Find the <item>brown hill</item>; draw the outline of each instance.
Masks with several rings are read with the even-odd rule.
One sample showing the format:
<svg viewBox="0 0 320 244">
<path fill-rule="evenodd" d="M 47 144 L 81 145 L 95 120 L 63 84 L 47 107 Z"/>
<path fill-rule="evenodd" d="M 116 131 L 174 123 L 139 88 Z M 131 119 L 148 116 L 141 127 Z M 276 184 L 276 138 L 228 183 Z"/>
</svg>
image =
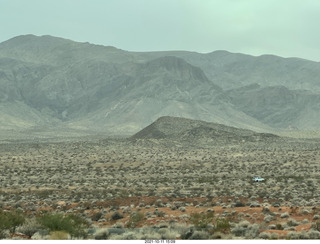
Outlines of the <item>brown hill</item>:
<svg viewBox="0 0 320 244">
<path fill-rule="evenodd" d="M 220 124 L 177 117 L 165 116 L 160 118 L 151 124 L 132 136 L 130 140 L 142 140 L 146 139 L 157 140 L 167 140 L 201 145 L 203 143 L 210 143 L 208 144 L 217 143 L 221 144 L 230 143 L 235 143 L 249 141 L 255 142 L 256 141 L 277 140 L 281 138 L 277 135 L 265 133 L 257 133 L 251 130 L 241 129 Z"/>
</svg>

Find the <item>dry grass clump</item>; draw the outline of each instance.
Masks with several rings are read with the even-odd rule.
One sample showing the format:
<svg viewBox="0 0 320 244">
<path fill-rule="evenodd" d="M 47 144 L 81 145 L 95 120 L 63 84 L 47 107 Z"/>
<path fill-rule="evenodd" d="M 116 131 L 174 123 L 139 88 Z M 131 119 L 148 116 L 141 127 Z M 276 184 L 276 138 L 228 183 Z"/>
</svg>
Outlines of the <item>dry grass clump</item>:
<svg viewBox="0 0 320 244">
<path fill-rule="evenodd" d="M 49 239 L 52 240 L 69 240 L 70 238 L 70 234 L 66 233 L 68 232 L 62 231 L 52 231 L 54 232 L 50 232 L 50 236 Z"/>
</svg>

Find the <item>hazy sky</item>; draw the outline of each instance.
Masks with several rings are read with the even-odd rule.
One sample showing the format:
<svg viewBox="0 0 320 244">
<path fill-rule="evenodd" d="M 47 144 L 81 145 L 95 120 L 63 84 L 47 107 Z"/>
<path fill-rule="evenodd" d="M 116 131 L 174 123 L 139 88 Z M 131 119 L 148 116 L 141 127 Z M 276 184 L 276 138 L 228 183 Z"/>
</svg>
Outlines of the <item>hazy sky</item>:
<svg viewBox="0 0 320 244">
<path fill-rule="evenodd" d="M 49 35 L 62 37 L 82 42 L 114 46 L 121 49 L 132 51 L 186 50 L 206 53 L 218 50 L 225 50 L 255 55 L 270 54 L 286 57 L 299 57 L 316 61 L 320 61 L 320 0 L 0 0 L 0 42 L 22 34 Z"/>
</svg>

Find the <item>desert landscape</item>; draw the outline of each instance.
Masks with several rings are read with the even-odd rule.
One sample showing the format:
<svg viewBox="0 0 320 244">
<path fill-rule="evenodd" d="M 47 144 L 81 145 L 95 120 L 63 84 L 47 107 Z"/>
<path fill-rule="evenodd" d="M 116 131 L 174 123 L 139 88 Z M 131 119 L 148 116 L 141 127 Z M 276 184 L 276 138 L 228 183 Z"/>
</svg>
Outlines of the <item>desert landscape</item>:
<svg viewBox="0 0 320 244">
<path fill-rule="evenodd" d="M 0 2 L 0 242 L 56 240 L 121 242 L 127 240 L 149 244 L 192 242 L 199 240 L 226 240 L 262 242 L 266 240 L 320 240 L 320 35 L 318 30 L 320 1 L 221 0 L 197 1 L 175 0 L 68 1 L 12 0 Z"/>
<path fill-rule="evenodd" d="M 320 239 L 320 123 L 320 108 L 319 62 L 296 58 L 285 58 L 273 55 L 253 56 L 221 50 L 205 53 L 184 51 L 134 52 L 113 47 L 75 41 L 48 35 L 39 36 L 28 34 L 14 37 L 0 44 L 0 239 L 35 239 L 147 240 L 272 239 Z M 263 182 L 254 182 L 252 177 L 263 177 Z"/>
<path fill-rule="evenodd" d="M 320 139 L 297 139 L 235 128 L 213 123 L 167 116 L 160 118 L 150 125 L 132 136 L 123 138 L 94 137 L 71 140 L 50 142 L 45 140 L 17 142 L 2 141 L 0 149 L 1 175 L 0 215 L 3 220 L 0 225 L 2 239 L 108 239 L 112 240 L 157 239 L 177 240 L 190 239 L 320 239 L 320 158 Z M 265 178 L 265 182 L 253 182 L 254 175 Z"/>
</svg>

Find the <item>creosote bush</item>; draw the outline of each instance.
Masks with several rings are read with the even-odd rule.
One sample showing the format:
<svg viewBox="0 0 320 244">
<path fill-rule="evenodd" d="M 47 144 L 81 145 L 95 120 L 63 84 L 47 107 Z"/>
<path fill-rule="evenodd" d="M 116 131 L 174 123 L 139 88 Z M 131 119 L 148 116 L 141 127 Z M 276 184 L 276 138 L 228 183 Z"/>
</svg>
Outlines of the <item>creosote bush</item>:
<svg viewBox="0 0 320 244">
<path fill-rule="evenodd" d="M 214 231 L 218 232 L 227 233 L 230 231 L 231 226 L 228 219 L 223 218 L 219 218 L 214 221 Z"/>
<path fill-rule="evenodd" d="M 137 227 L 140 222 L 144 219 L 144 214 L 142 212 L 136 211 L 138 212 L 132 212 L 128 221 L 126 225 L 127 228 L 133 228 Z"/>
<path fill-rule="evenodd" d="M 8 230 L 12 233 L 15 233 L 16 227 L 17 227 L 21 225 L 25 222 L 25 218 L 21 211 L 4 211 L 0 210 L 0 236 L 3 231 Z"/>
<path fill-rule="evenodd" d="M 207 228 L 208 225 L 212 222 L 214 218 L 214 214 L 211 212 L 207 213 L 191 213 L 190 216 L 190 223 L 192 223 L 196 228 L 200 229 Z"/>
<path fill-rule="evenodd" d="M 40 216 L 38 220 L 41 225 L 50 231 L 64 231 L 68 233 L 73 237 L 86 237 L 87 235 L 86 228 L 90 227 L 89 226 L 89 223 L 84 219 L 76 215 L 70 215 L 62 216 L 64 215 L 58 213 L 54 214 L 53 214 L 48 213 L 41 216 Z"/>
</svg>

